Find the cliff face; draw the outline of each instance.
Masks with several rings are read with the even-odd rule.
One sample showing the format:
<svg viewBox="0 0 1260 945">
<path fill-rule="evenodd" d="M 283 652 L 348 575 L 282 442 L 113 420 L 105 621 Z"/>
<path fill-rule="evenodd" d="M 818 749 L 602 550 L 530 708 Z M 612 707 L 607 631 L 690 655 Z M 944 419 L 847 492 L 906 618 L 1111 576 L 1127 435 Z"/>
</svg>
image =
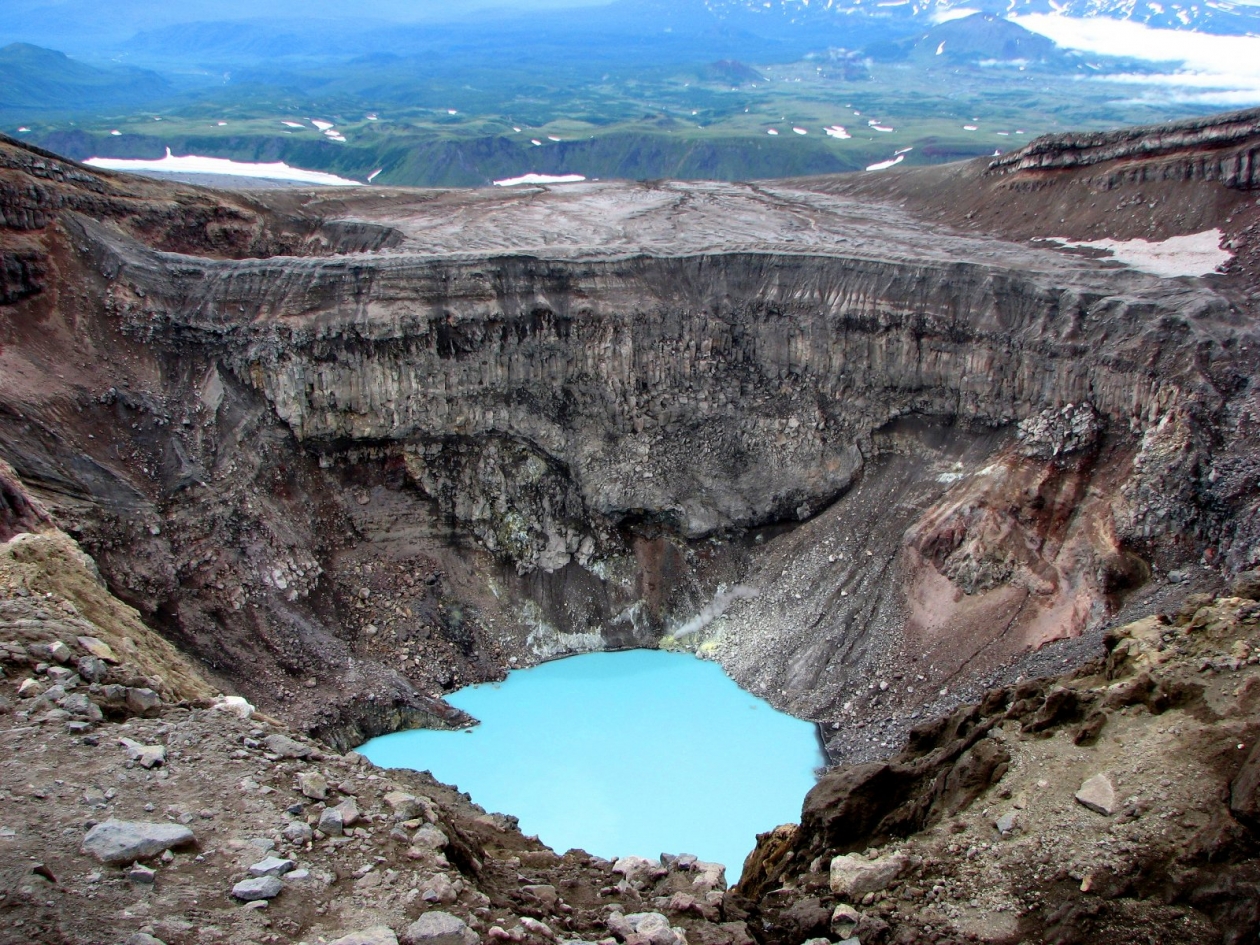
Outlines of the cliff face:
<svg viewBox="0 0 1260 945">
<path fill-rule="evenodd" d="M 1097 627 L 1152 576 L 1194 562 L 1234 570 L 1259 558 L 1252 313 L 1206 279 L 1165 280 L 1055 251 L 947 230 L 890 205 L 781 186 L 592 184 L 549 191 L 282 196 L 257 209 L 259 231 L 370 234 L 384 250 L 327 255 L 329 240 L 303 243 L 310 255 L 235 259 L 167 252 L 144 241 L 137 217 L 168 221 L 150 193 L 120 217 L 64 212 L 41 230 L 24 232 L 26 253 L 61 279 L 13 306 L 6 342 L 5 459 L 95 554 L 121 593 L 236 683 L 320 732 L 344 724 L 363 735 L 427 710 L 421 697 L 534 659 L 590 648 L 650 643 L 686 625 L 682 643 L 716 655 L 744 683 L 797 712 L 830 723 L 899 718 L 958 693 L 1038 645 Z M 856 738 L 850 724 L 833 747 L 848 753 L 878 752 L 888 732 Z M 311 702 L 309 681 L 339 688 L 347 702 L 327 716 Z M 36 158 L 9 148 L 10 175 Z M 353 710 L 362 692 L 380 695 L 376 710 Z M 705 621 L 685 623 L 716 596 Z"/>
<path fill-rule="evenodd" d="M 1109 163 L 1121 160 L 1158 158 L 1157 163 L 1166 174 L 1179 164 L 1185 179 L 1201 179 L 1221 182 L 1227 187 L 1248 191 L 1260 186 L 1260 149 L 1255 141 L 1260 132 L 1260 110 L 1252 109 L 1229 114 L 1169 123 L 1164 125 L 1107 132 L 1048 135 L 989 163 L 990 170 L 1007 173 L 1037 169 L 1062 169 Z"/>
<path fill-rule="evenodd" d="M 865 942 L 963 941 L 1008 942 L 1186 941 L 1244 943 L 1260 928 L 1260 878 L 1256 858 L 1260 772 L 1256 715 L 1257 574 L 1251 573 L 1222 600 L 1194 594 L 1177 612 L 1149 617 L 1108 632 L 1105 655 L 1069 673 L 990 690 L 978 701 L 915 727 L 900 751 L 878 762 L 840 767 L 824 776 L 805 799 L 800 822 L 763 834 L 725 908 L 741 908 L 765 942 L 793 942 L 812 934 L 857 935 Z"/>
</svg>

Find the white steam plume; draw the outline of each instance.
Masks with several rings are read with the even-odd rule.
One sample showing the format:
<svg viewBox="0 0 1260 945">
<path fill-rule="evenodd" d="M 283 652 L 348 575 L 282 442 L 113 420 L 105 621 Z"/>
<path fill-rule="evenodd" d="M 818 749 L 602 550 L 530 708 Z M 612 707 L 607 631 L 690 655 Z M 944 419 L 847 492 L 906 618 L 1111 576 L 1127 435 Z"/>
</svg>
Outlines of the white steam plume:
<svg viewBox="0 0 1260 945">
<path fill-rule="evenodd" d="M 731 604 L 738 600 L 752 599 L 758 597 L 760 592 L 756 588 L 745 585 L 735 585 L 728 589 L 720 587 L 713 600 L 698 613 L 672 633 L 678 639 L 700 632 L 714 620 L 724 614 Z"/>
</svg>

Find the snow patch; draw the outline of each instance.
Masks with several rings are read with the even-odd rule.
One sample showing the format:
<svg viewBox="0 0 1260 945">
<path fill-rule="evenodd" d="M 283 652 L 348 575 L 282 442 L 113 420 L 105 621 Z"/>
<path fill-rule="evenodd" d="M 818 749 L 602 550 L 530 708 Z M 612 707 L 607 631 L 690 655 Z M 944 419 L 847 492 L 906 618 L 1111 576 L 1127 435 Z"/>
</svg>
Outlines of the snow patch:
<svg viewBox="0 0 1260 945">
<path fill-rule="evenodd" d="M 1043 238 L 1042 241 L 1058 243 L 1066 248 L 1096 249 L 1110 253 L 1115 260 L 1134 269 L 1167 278 L 1182 276 L 1200 276 L 1212 274 L 1233 257 L 1231 252 L 1221 248 L 1222 231 L 1215 228 L 1200 233 L 1171 237 L 1163 241 L 1153 242 L 1141 239 L 1122 241 L 1108 239 L 1076 242 L 1063 238 Z"/>
<path fill-rule="evenodd" d="M 532 184 L 562 184 L 583 182 L 587 179 L 582 175 L 548 175 L 530 173 L 518 177 L 494 181 L 493 185 L 504 187 Z"/>
<path fill-rule="evenodd" d="M 798 127 L 793 127 L 792 130 L 795 133 L 799 135 L 806 135 L 809 133 L 806 129 Z"/>
<path fill-rule="evenodd" d="M 851 138 L 851 136 L 843 126 L 833 125 L 824 129 L 827 136 L 842 140 Z"/>
<path fill-rule="evenodd" d="M 292 128 L 305 128 L 306 126 L 299 122 L 294 122 L 285 120 L 281 122 L 284 126 Z"/>
<path fill-rule="evenodd" d="M 166 172 L 210 174 L 280 180 L 329 186 L 360 186 L 358 182 L 322 172 L 294 168 L 282 162 L 266 163 L 253 163 L 237 162 L 227 159 L 191 155 L 173 156 L 168 147 L 165 158 L 154 160 L 107 158 L 92 157 L 86 160 L 85 164 L 110 170 L 129 171 L 162 171 Z"/>
<path fill-rule="evenodd" d="M 322 132 L 334 127 L 334 123 L 324 121 L 320 120 L 312 119 L 311 123 L 314 127 Z"/>
<path fill-rule="evenodd" d="M 958 8 L 954 9 L 940 9 L 934 12 L 930 18 L 933 23 L 940 24 L 959 19 L 981 12 L 977 9 L 965 8 Z"/>
<path fill-rule="evenodd" d="M 880 162 L 867 166 L 866 170 L 873 171 L 887 169 L 900 163 L 905 159 L 905 154 L 899 154 L 888 160 Z"/>
</svg>

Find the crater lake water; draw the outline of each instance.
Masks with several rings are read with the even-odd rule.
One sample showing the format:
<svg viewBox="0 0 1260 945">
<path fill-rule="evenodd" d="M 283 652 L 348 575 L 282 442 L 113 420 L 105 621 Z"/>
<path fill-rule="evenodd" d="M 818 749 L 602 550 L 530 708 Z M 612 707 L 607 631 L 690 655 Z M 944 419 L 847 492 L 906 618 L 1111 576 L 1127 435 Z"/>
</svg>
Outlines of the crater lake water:
<svg viewBox="0 0 1260 945">
<path fill-rule="evenodd" d="M 575 656 L 512 672 L 504 682 L 472 686 L 450 694 L 446 700 L 480 720 L 481 724 L 465 731 L 411 730 L 373 738 L 358 750 L 378 766 L 429 770 L 438 780 L 455 785 L 485 809 L 519 816 L 521 828 L 561 853 L 573 847 L 604 857 L 690 853 L 727 866 L 728 881 L 735 882 L 758 833 L 799 819 L 802 801 L 815 782 L 815 770 L 825 763 L 814 724 L 790 717 L 737 686 L 718 665 L 684 653 L 633 650 Z"/>
</svg>

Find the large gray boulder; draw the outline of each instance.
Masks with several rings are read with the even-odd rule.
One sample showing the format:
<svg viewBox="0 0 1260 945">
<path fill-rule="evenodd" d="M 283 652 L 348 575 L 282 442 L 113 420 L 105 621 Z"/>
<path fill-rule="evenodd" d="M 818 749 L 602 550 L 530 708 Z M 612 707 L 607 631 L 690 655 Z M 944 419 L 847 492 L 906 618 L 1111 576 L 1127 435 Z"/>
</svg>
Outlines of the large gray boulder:
<svg viewBox="0 0 1260 945">
<path fill-rule="evenodd" d="M 405 930 L 401 937 L 402 945 L 478 945 L 481 937 L 466 925 L 464 921 L 453 915 L 440 911 L 431 911 L 422 915 Z"/>
<path fill-rule="evenodd" d="M 109 820 L 92 827 L 83 840 L 82 851 L 107 864 L 124 864 L 158 855 L 170 849 L 195 842 L 195 836 L 189 828 L 180 824 L 132 822 Z"/>
</svg>

